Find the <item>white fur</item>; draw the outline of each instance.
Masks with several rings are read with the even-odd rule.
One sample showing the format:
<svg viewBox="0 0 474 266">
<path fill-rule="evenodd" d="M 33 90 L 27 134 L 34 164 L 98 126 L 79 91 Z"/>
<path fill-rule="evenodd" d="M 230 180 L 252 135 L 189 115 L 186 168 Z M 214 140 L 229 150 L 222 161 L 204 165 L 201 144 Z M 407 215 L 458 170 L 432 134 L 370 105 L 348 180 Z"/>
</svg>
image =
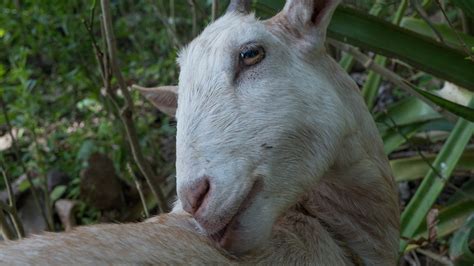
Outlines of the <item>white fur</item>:
<svg viewBox="0 0 474 266">
<path fill-rule="evenodd" d="M 177 178 L 178 196 L 183 187 L 206 175 L 211 177 L 212 194 L 204 215 L 212 222 L 218 224 L 220 219 L 231 217 L 248 194 L 257 177 L 263 177 L 264 188 L 257 196 L 253 204 L 242 216 L 241 223 L 244 227 L 234 248 L 238 252 L 244 252 L 262 244 L 270 236 L 272 223 L 308 189 L 313 186 L 332 164 L 337 151 L 341 149 L 340 142 L 344 134 L 351 131 L 351 113 L 346 110 L 331 81 L 310 62 L 302 61 L 300 51 L 291 49 L 277 37 L 271 33 L 262 22 L 255 19 L 253 15 L 243 16 L 232 12 L 210 26 L 181 53 L 179 60 L 181 67 L 177 116 L 178 123 L 177 136 Z M 261 63 L 242 72 L 237 81 L 233 80 L 240 47 L 249 42 L 256 42 L 265 47 L 266 57 Z M 325 54 L 321 53 L 313 55 L 316 61 Z M 266 145 L 274 148 L 265 149 Z"/>
<path fill-rule="evenodd" d="M 181 51 L 179 58 L 180 72 L 177 116 L 177 159 L 176 164 L 178 201 L 172 214 L 160 216 L 149 223 L 126 227 L 139 235 L 129 241 L 135 245 L 140 245 L 140 234 L 155 234 L 158 238 L 173 239 L 168 247 L 160 240 L 144 240 L 142 244 L 154 246 L 127 262 L 148 262 L 179 261 L 182 257 L 174 258 L 176 250 L 197 256 L 181 262 L 201 263 L 214 258 L 213 262 L 226 263 L 235 262 L 273 264 L 277 263 L 332 265 L 357 264 L 361 262 L 367 265 L 395 265 L 398 247 L 398 205 L 396 191 L 391 172 L 378 132 L 354 82 L 324 51 L 324 36 L 331 14 L 339 1 L 327 0 L 327 8 L 318 26 L 306 21 L 315 1 L 303 0 L 290 0 L 283 12 L 268 21 L 259 21 L 252 15 L 229 13 L 205 29 L 202 34 Z M 183 212 L 182 203 L 186 189 L 204 176 L 210 177 L 211 190 L 198 222 Z M 238 226 L 231 230 L 232 241 L 225 252 L 202 236 L 216 233 L 234 217 L 256 183 L 261 185 L 248 207 L 237 216 Z M 240 48 L 250 42 L 263 46 L 267 55 L 259 64 L 243 69 L 236 75 Z M 123 242 L 113 236 L 125 234 L 118 226 L 105 228 L 104 233 L 112 236 L 106 240 L 108 254 Z M 88 253 L 82 249 L 63 251 L 81 256 Z M 75 232 L 76 236 L 102 233 L 83 230 Z M 227 253 L 244 256 L 237 260 Z M 0 261 L 5 258 L 5 252 L 0 250 Z M 33 240 L 29 246 L 38 247 Z M 27 248 L 20 244 L 16 250 Z M 158 224 L 150 229 L 150 223 Z"/>
</svg>

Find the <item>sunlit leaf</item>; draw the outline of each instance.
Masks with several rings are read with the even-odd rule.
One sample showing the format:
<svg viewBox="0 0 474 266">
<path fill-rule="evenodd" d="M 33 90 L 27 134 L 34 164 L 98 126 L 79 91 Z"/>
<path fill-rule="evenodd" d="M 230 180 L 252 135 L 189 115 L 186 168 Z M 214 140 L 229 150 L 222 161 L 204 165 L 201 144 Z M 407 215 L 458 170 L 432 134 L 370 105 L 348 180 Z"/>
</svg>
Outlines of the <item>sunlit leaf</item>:
<svg viewBox="0 0 474 266">
<path fill-rule="evenodd" d="M 418 155 L 413 157 L 391 160 L 390 162 L 395 178 L 397 182 L 405 181 L 414 180 L 421 178 L 427 174 L 430 169 L 430 164 L 432 164 L 436 156 L 437 155 L 432 154 L 424 155 L 424 158 Z M 462 171 L 474 171 L 474 151 L 466 151 L 461 157 L 456 165 L 456 169 Z"/>
<path fill-rule="evenodd" d="M 56 186 L 50 194 L 50 199 L 53 203 L 54 202 L 62 197 L 67 189 L 68 188 L 64 185 L 58 185 L 60 186 Z"/>
<path fill-rule="evenodd" d="M 420 94 L 434 103 L 456 115 L 457 115 L 472 122 L 474 122 L 474 108 L 470 107 L 467 107 L 445 99 L 427 91 L 420 89 L 415 86 L 411 87 Z"/>
</svg>

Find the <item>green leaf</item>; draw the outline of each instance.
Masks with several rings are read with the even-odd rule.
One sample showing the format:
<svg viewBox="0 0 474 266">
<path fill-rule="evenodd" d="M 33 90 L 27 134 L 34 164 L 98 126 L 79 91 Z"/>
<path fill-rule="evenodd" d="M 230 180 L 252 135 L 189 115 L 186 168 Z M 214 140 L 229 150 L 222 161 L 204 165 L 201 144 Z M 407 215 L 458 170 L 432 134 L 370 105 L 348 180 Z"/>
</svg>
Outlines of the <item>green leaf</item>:
<svg viewBox="0 0 474 266">
<path fill-rule="evenodd" d="M 462 9 L 464 13 L 472 18 L 474 18 L 474 1 L 470 0 L 453 0 L 452 2 L 457 6 Z"/>
<path fill-rule="evenodd" d="M 404 238 L 412 238 L 418 228 L 425 219 L 426 215 L 448 181 L 459 160 L 471 138 L 474 131 L 474 124 L 464 119 L 459 120 L 433 163 L 433 168 L 437 170 L 430 169 L 417 190 L 415 194 L 401 215 L 401 236 Z M 400 244 L 400 251 L 404 252 L 407 245 L 407 240 L 402 240 Z M 471 99 L 469 106 L 474 106 L 474 99 Z"/>
<path fill-rule="evenodd" d="M 450 81 L 467 89 L 474 91 L 474 62 L 465 58 L 468 56 L 461 51 L 436 42 L 431 39 L 411 31 L 396 26 L 384 20 L 344 6 L 339 6 L 334 14 L 328 29 L 328 36 L 335 39 L 361 48 L 370 50 L 378 54 L 388 57 L 396 58 L 408 63 L 417 68 L 445 80 Z M 266 17 L 273 14 L 282 8 L 284 1 L 258 0 L 256 5 L 258 13 Z"/>
<path fill-rule="evenodd" d="M 343 53 L 342 57 L 339 63 L 341 66 L 346 72 L 350 72 L 355 62 L 354 58 L 350 55 L 344 52 Z M 373 15 L 374 16 L 379 16 L 380 14 L 383 10 L 385 6 L 385 0 L 377 0 L 372 6 L 369 12 L 369 14 Z"/>
<path fill-rule="evenodd" d="M 380 75 L 373 71 L 369 71 L 369 73 L 362 89 L 362 95 L 370 111 L 375 103 L 376 99 L 382 79 L 381 75 Z M 393 19 L 392 18 L 392 23 L 398 26 L 404 14 L 408 4 L 408 0 L 402 0 L 399 5 L 398 9 Z M 383 56 L 377 55 L 374 60 L 377 65 L 384 66 L 387 64 L 387 58 Z"/>
<path fill-rule="evenodd" d="M 420 94 L 429 100 L 441 107 L 451 112 L 452 113 L 457 115 L 472 122 L 474 122 L 474 110 L 473 108 L 464 106 L 450 101 L 431 93 L 427 91 L 423 90 L 411 85 L 412 88 Z"/>
<path fill-rule="evenodd" d="M 3 78 L 4 74 L 5 76 L 6 71 L 5 66 L 2 64 L 0 64 L 0 78 Z"/>
<path fill-rule="evenodd" d="M 375 115 L 376 121 L 380 124 L 393 126 L 393 120 L 398 126 L 409 124 L 415 122 L 426 121 L 431 119 L 440 118 L 439 114 L 433 110 L 430 106 L 416 98 L 408 98 L 391 106 L 387 112 L 388 113 L 379 113 Z M 430 92 L 421 89 L 409 83 L 405 83 L 428 100 L 436 104 L 440 107 L 452 113 L 470 121 L 474 121 L 474 108 L 464 106 L 454 102 L 445 99 Z M 381 126 L 379 128 L 382 133 L 387 129 Z"/>
<path fill-rule="evenodd" d="M 18 187 L 19 191 L 22 192 L 23 192 L 29 189 L 30 187 L 30 182 L 29 184 L 28 180 L 24 179 L 26 180 L 24 180 L 21 182 L 20 183 Z"/>
<path fill-rule="evenodd" d="M 364 99 L 369 109 L 370 110 L 371 110 L 375 103 L 377 95 L 378 95 L 379 88 L 382 81 L 382 77 L 380 75 L 373 71 L 369 71 L 369 73 L 365 82 L 362 88 L 362 96 Z M 377 55 L 374 60 L 375 63 L 381 66 L 385 66 L 387 62 L 387 58 L 379 55 Z"/>
<path fill-rule="evenodd" d="M 341 59 L 339 61 L 340 66 L 347 72 L 349 73 L 354 65 L 355 64 L 355 60 L 354 59 L 351 55 L 346 53 L 347 52 L 343 52 L 342 55 Z"/>
<path fill-rule="evenodd" d="M 390 154 L 406 142 L 406 138 L 410 139 L 413 135 L 422 130 L 426 123 L 417 123 L 419 124 L 414 124 L 399 128 L 393 128 L 387 131 L 382 137 L 384 145 L 384 151 L 386 155 Z"/>
<path fill-rule="evenodd" d="M 451 258 L 453 258 L 457 265 L 472 265 L 474 261 L 474 254 L 470 247 L 470 242 L 474 237 L 474 213 L 468 219 L 459 231 L 455 233 L 451 241 L 449 252 Z"/>
<path fill-rule="evenodd" d="M 50 198 L 51 202 L 54 202 L 62 197 L 67 189 L 67 186 L 63 185 L 58 185 L 60 186 L 56 186 L 50 194 Z"/>
<path fill-rule="evenodd" d="M 396 181 L 398 182 L 414 180 L 421 178 L 427 174 L 430 169 L 429 164 L 432 164 L 435 158 L 435 155 L 431 154 L 424 156 L 428 163 L 420 156 L 415 156 L 407 158 L 391 160 L 390 162 Z M 463 153 L 457 164 L 455 168 L 456 170 L 467 171 L 474 171 L 474 151 L 470 150 Z"/>
<path fill-rule="evenodd" d="M 423 122 L 410 124 L 405 126 L 401 126 L 393 127 L 387 130 L 382 133 L 382 137 L 384 144 L 384 151 L 387 155 L 393 152 L 401 146 L 407 142 L 407 139 L 411 139 L 417 133 L 429 130 L 444 130 L 448 131 L 452 129 L 449 123 L 441 119 L 432 120 Z"/>
<path fill-rule="evenodd" d="M 426 130 L 451 130 L 452 128 L 450 124 L 443 120 L 441 116 L 436 112 L 427 104 L 415 97 L 408 97 L 392 105 L 384 112 L 376 113 L 375 118 L 379 131 L 382 136 L 384 143 L 384 150 L 386 154 L 390 154 L 406 142 L 406 138 L 410 138 L 417 133 Z"/>
<path fill-rule="evenodd" d="M 419 99 L 414 97 L 408 97 L 390 106 L 386 112 L 381 112 L 376 114 L 375 117 L 376 122 L 383 125 L 380 128 L 383 133 L 383 129 L 387 129 L 387 126 L 393 127 L 394 121 L 397 126 L 402 126 L 410 124 L 415 123 L 423 122 L 435 119 L 441 118 L 442 117 L 427 104 Z"/>
<path fill-rule="evenodd" d="M 96 145 L 94 141 L 92 140 L 85 140 L 82 144 L 76 156 L 76 160 L 81 161 L 85 161 L 89 158 L 92 153 L 96 151 Z"/>
<path fill-rule="evenodd" d="M 438 222 L 436 226 L 437 238 L 440 239 L 449 235 L 453 233 L 460 228 L 471 215 L 474 214 L 474 201 L 466 201 L 460 202 L 446 207 L 440 210 L 438 217 Z M 428 239 L 428 234 L 427 225 L 425 221 L 419 228 L 415 234 L 414 238 L 416 239 L 423 238 Z"/>
<path fill-rule="evenodd" d="M 466 195 L 474 195 L 474 179 L 471 179 L 471 180 L 462 185 L 460 189 L 453 195 L 450 198 L 447 203 L 448 204 L 454 204 L 458 202 L 463 201 L 466 199 Z"/>
<path fill-rule="evenodd" d="M 442 36 L 445 42 L 450 45 L 459 49 L 462 49 L 462 44 L 459 43 L 458 35 L 469 47 L 474 46 L 474 37 L 468 35 L 461 32 L 456 32 L 447 25 L 441 24 L 439 25 L 433 25 L 436 29 Z M 423 35 L 431 38 L 436 39 L 436 35 L 430 27 L 424 20 L 411 17 L 404 17 L 401 23 L 401 27 L 405 28 Z"/>
<path fill-rule="evenodd" d="M 426 37 L 408 30 L 398 27 L 381 19 L 359 12 L 359 11 L 341 6 L 335 12 L 331 23 L 328 30 L 329 37 L 348 43 L 361 48 L 370 50 L 378 54 L 399 59 L 421 70 L 443 79 L 450 81 L 469 90 L 474 90 L 474 62 L 466 59 L 467 55 L 460 51 L 434 41 Z"/>
</svg>

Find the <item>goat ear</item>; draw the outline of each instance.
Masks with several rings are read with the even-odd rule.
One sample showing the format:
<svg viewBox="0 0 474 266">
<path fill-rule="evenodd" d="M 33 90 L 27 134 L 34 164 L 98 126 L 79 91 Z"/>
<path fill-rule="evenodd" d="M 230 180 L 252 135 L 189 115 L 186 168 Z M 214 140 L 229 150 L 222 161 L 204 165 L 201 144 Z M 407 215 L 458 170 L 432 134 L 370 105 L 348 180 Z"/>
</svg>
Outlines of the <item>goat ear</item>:
<svg viewBox="0 0 474 266">
<path fill-rule="evenodd" d="M 287 0 L 284 9 L 274 17 L 270 19 L 268 24 L 273 27 L 277 27 L 280 32 L 282 31 L 286 34 L 289 34 L 294 39 L 301 40 L 307 45 L 319 47 L 323 47 L 326 35 L 327 28 L 330 22 L 333 13 L 341 0 Z"/>
<path fill-rule="evenodd" d="M 137 90 L 148 100 L 157 108 L 164 113 L 174 117 L 176 113 L 178 96 L 178 86 L 164 86 L 152 88 L 145 88 L 137 85 L 133 85 L 132 88 Z"/>
<path fill-rule="evenodd" d="M 227 13 L 232 12 L 239 12 L 244 14 L 248 14 L 250 11 L 250 0 L 231 0 L 227 9 Z"/>
</svg>

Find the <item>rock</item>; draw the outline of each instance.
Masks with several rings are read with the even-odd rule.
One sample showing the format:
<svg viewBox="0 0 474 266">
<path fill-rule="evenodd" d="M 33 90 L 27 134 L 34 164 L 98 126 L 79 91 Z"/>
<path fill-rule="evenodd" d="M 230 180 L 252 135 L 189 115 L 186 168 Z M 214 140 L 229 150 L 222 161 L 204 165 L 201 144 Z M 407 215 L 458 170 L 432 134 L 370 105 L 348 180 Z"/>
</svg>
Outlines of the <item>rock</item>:
<svg viewBox="0 0 474 266">
<path fill-rule="evenodd" d="M 29 192 L 22 195 L 17 203 L 18 211 L 18 215 L 24 227 L 26 236 L 30 236 L 33 234 L 39 234 L 43 232 L 48 228 L 46 223 L 42 215 L 41 210 L 38 209 L 33 196 L 31 192 Z M 43 193 L 38 193 L 40 198 L 43 198 Z"/>
<path fill-rule="evenodd" d="M 74 210 L 76 206 L 76 202 L 71 200 L 63 199 L 61 199 L 55 202 L 55 209 L 66 232 L 67 231 L 73 230 L 71 229 L 77 225 Z"/>
<path fill-rule="evenodd" d="M 123 201 L 121 186 L 118 176 L 116 174 L 113 163 L 107 156 L 99 153 L 95 153 L 88 159 L 88 168 L 84 169 L 81 175 L 80 189 L 81 197 L 90 205 L 100 210 L 106 210 L 119 208 L 122 205 Z"/>
</svg>

